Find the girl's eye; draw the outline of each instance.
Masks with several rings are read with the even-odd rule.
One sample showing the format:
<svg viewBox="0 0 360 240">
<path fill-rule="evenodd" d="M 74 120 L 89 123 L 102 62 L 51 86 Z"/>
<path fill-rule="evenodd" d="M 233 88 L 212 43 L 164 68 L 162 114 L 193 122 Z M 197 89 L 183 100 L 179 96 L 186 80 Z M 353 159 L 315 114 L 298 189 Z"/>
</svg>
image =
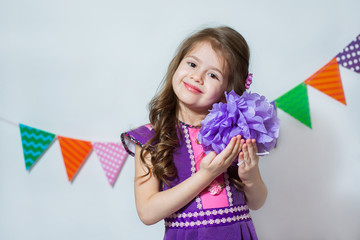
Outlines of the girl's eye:
<svg viewBox="0 0 360 240">
<path fill-rule="evenodd" d="M 216 75 L 212 73 L 209 73 L 209 76 L 214 79 L 218 79 Z"/>
<path fill-rule="evenodd" d="M 196 64 L 192 62 L 188 62 L 188 65 L 193 68 L 197 67 L 196 66 Z"/>
</svg>

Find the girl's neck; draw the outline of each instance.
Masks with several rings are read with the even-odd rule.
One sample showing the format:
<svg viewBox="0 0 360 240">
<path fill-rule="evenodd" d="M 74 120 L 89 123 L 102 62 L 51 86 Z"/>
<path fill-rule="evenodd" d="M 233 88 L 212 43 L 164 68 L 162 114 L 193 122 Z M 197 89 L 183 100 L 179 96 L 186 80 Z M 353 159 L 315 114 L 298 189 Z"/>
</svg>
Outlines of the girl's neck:
<svg viewBox="0 0 360 240">
<path fill-rule="evenodd" d="M 178 120 L 179 120 L 187 124 L 195 126 L 199 126 L 201 125 L 201 121 L 205 118 L 206 114 L 200 114 L 196 112 L 190 111 L 188 108 L 186 111 L 179 109 L 177 116 Z"/>
</svg>

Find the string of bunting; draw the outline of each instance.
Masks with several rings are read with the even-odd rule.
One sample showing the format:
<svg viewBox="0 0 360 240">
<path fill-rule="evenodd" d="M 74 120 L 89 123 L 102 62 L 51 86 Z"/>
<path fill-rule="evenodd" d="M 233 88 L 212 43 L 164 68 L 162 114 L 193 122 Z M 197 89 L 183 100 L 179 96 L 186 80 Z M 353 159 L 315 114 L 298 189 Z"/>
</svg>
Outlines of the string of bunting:
<svg viewBox="0 0 360 240">
<path fill-rule="evenodd" d="M 349 69 L 357 73 L 360 73 L 360 34 L 339 53 L 319 70 L 304 81 L 272 102 L 276 106 L 292 116 L 310 128 L 311 128 L 311 120 L 309 108 L 309 103 L 307 91 L 307 87 L 308 85 L 322 92 L 343 104 L 346 105 L 346 101 L 342 84 L 342 82 L 339 70 L 339 65 Z"/>
<path fill-rule="evenodd" d="M 21 124 L 19 124 L 26 170 L 30 170 L 34 164 L 50 146 L 56 137 L 59 142 L 64 163 L 69 181 L 71 182 L 79 171 L 93 149 L 98 157 L 110 185 L 113 186 L 123 165 L 128 154 L 121 143 L 111 142 L 93 142 L 70 138 L 62 136 L 56 136 L 55 134 Z"/>
<path fill-rule="evenodd" d="M 128 155 L 123 146 L 120 142 L 94 142 L 82 140 L 61 136 L 22 124 L 17 124 L 4 118 L 0 117 L 0 120 L 19 127 L 20 131 L 26 170 L 30 170 L 52 144 L 58 138 L 64 163 L 66 169 L 68 180 L 71 182 L 84 164 L 90 153 L 94 150 L 99 159 L 106 176 L 110 185 L 113 186 Z M 339 53 L 319 70 L 297 86 L 271 102 L 275 108 L 279 108 L 295 118 L 310 128 L 311 128 L 311 122 L 307 89 L 308 85 L 322 92 L 343 104 L 346 105 L 346 102 L 339 69 L 339 65 L 349 69 L 360 74 L 360 34 Z"/>
</svg>

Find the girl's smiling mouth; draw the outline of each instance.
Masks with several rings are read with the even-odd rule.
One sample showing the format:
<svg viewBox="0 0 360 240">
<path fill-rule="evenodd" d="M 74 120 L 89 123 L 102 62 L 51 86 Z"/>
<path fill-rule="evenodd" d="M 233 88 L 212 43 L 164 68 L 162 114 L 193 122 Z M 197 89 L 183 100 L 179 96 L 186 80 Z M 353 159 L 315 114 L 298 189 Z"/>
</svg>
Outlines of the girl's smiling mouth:
<svg viewBox="0 0 360 240">
<path fill-rule="evenodd" d="M 202 93 L 202 91 L 198 88 L 197 87 L 192 85 L 185 82 L 184 83 L 185 87 L 191 92 L 196 93 Z"/>
</svg>

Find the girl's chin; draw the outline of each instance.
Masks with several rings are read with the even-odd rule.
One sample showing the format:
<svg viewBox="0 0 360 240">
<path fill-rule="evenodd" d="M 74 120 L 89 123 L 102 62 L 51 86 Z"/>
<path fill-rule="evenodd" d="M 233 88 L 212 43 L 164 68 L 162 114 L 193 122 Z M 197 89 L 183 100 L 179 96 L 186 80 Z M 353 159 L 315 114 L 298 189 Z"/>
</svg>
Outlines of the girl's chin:
<svg viewBox="0 0 360 240">
<path fill-rule="evenodd" d="M 185 112 L 189 110 L 192 112 L 203 115 L 207 115 L 209 113 L 209 109 L 210 111 L 212 105 L 210 106 L 203 106 L 198 104 L 198 102 L 186 101 L 182 101 L 182 104 L 180 104 L 181 109 L 185 111 Z"/>
</svg>

